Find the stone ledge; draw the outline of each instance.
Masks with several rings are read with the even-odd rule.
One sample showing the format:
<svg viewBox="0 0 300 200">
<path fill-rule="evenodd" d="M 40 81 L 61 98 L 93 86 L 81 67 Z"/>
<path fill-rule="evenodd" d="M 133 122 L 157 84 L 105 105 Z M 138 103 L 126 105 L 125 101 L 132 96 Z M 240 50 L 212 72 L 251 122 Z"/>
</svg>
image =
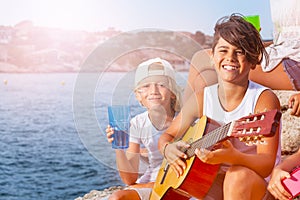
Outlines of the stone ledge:
<svg viewBox="0 0 300 200">
<path fill-rule="evenodd" d="M 100 200 L 105 199 L 111 194 L 115 191 L 117 191 L 123 189 L 123 186 L 112 186 L 112 187 L 105 189 L 102 191 L 93 190 L 83 196 L 84 197 L 79 197 L 74 200 Z"/>
</svg>

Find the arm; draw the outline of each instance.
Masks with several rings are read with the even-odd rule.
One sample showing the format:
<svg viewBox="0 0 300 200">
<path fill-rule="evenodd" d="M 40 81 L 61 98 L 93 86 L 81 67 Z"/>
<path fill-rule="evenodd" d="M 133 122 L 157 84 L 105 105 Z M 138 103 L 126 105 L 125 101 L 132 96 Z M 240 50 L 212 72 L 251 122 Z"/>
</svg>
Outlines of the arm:
<svg viewBox="0 0 300 200">
<path fill-rule="evenodd" d="M 135 184 L 135 183 L 138 178 L 139 162 L 140 150 L 140 146 L 141 145 L 131 142 L 129 144 L 128 150 L 127 148 L 126 153 L 124 150 L 118 149 L 115 150 L 116 154 L 116 161 L 119 173 L 122 180 L 125 184 L 130 185 Z M 113 140 L 112 135 L 114 134 L 114 130 L 108 125 L 107 130 L 106 128 L 107 139 L 110 144 Z"/>
<path fill-rule="evenodd" d="M 273 45 L 273 40 L 265 40 L 263 41 L 264 47 L 267 47 L 271 45 L 272 43 Z"/>
<path fill-rule="evenodd" d="M 192 58 L 188 76 L 187 84 L 184 91 L 183 102 L 186 102 L 193 93 L 196 92 L 196 93 L 203 90 L 205 86 L 211 85 L 215 83 L 217 83 L 217 75 L 214 68 L 211 57 L 211 50 L 209 49 L 204 49 L 206 50 L 201 50 L 195 53 Z"/>
<path fill-rule="evenodd" d="M 195 120 L 196 118 L 200 118 L 202 115 L 202 106 L 203 92 L 201 92 L 196 95 L 192 95 L 189 99 L 185 104 L 178 115 L 173 121 L 169 127 L 159 138 L 158 147 L 161 152 L 167 160 L 168 162 L 174 170 L 177 175 L 178 176 L 182 174 L 183 170 L 186 166 L 186 163 L 182 159 L 186 158 L 186 155 L 179 149 L 182 147 L 190 147 L 185 142 L 181 141 L 173 142 L 173 141 L 178 139 L 182 137 L 182 136 Z"/>
<path fill-rule="evenodd" d="M 189 70 L 187 83 L 185 89 L 184 88 L 183 102 L 186 102 L 188 99 L 195 91 L 194 84 L 195 86 L 195 80 L 199 74 L 199 73 L 196 69 L 193 63 L 193 58 L 194 58 L 193 56 Z"/>
<path fill-rule="evenodd" d="M 117 149 L 116 152 L 116 161 L 119 173 L 121 178 L 125 184 L 130 185 L 136 184 L 135 183 L 138 178 L 139 163 L 140 153 L 140 145 L 135 143 L 129 142 L 129 147 L 126 151 Z"/>
<path fill-rule="evenodd" d="M 279 127 L 277 127 L 274 137 L 268 137 L 264 138 L 266 144 L 257 144 L 257 154 L 252 155 L 250 154 L 245 154 L 241 156 L 241 160 L 236 160 L 234 164 L 241 164 L 251 169 L 261 176 L 266 177 L 270 175 L 275 164 L 276 157 L 280 138 Z M 255 113 L 257 113 L 275 109 L 280 110 L 280 103 L 276 95 L 270 90 L 265 90 L 260 96 L 257 102 L 255 109 Z M 259 163 L 259 165 L 256 164 Z"/>
<path fill-rule="evenodd" d="M 271 179 L 268 186 L 268 189 L 273 196 L 277 199 L 289 199 L 291 196 L 285 189 L 282 185 L 281 182 L 281 180 L 285 178 L 289 178 L 290 176 L 289 172 L 295 167 L 300 165 L 300 149 L 298 149 L 298 151 L 292 155 L 286 158 L 282 163 L 275 167 L 272 173 Z"/>
</svg>

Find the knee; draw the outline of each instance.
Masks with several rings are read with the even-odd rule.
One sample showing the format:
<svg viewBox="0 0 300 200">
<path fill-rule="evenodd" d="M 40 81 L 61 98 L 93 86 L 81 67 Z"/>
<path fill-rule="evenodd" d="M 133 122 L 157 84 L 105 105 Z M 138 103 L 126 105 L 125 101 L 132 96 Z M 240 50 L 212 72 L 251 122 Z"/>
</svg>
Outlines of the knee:
<svg viewBox="0 0 300 200">
<path fill-rule="evenodd" d="M 111 200 L 121 200 L 124 196 L 124 195 L 123 191 L 116 191 L 114 192 L 110 195 L 108 199 Z"/>
<path fill-rule="evenodd" d="M 225 196 L 230 196 L 234 197 L 241 196 L 247 197 L 248 199 L 262 199 L 265 193 L 266 189 L 266 184 L 264 179 L 251 169 L 241 166 L 232 166 L 226 173 L 226 174 L 223 187 Z M 237 199 L 239 198 L 235 198 L 233 199 Z"/>
<path fill-rule="evenodd" d="M 235 185 L 239 187 L 245 186 L 246 188 L 248 184 L 252 184 L 253 181 L 255 181 L 255 179 L 254 177 L 258 175 L 253 171 L 248 168 L 241 166 L 233 166 L 229 168 L 229 169 L 226 173 L 225 179 L 224 182 L 225 188 L 228 182 L 229 185 L 230 183 L 230 187 L 233 188 L 235 188 L 231 186 Z"/>
</svg>

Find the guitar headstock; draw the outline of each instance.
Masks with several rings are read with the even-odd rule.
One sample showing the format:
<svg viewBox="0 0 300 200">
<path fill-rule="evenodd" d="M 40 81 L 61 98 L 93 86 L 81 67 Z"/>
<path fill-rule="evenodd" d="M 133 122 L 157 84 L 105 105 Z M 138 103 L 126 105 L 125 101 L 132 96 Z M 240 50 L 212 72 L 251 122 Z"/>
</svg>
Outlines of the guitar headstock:
<svg viewBox="0 0 300 200">
<path fill-rule="evenodd" d="M 261 113 L 256 114 L 252 114 L 248 116 L 243 117 L 237 120 L 232 122 L 229 132 L 228 136 L 232 137 L 236 137 L 240 139 L 240 141 L 244 142 L 249 145 L 254 144 L 258 142 L 262 142 L 263 137 L 270 137 L 274 135 L 278 126 L 279 126 L 280 119 L 282 114 L 278 110 L 274 110 L 268 111 Z"/>
</svg>

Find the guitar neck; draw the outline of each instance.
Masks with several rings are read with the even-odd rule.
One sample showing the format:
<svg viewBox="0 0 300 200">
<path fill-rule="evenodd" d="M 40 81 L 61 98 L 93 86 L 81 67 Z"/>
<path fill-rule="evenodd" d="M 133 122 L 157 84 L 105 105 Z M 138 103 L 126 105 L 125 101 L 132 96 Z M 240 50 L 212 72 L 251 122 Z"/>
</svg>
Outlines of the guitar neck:
<svg viewBox="0 0 300 200">
<path fill-rule="evenodd" d="M 229 123 L 212 131 L 207 134 L 206 134 L 201 138 L 191 143 L 189 148 L 185 150 L 185 154 L 187 155 L 188 159 L 196 154 L 194 153 L 196 148 L 203 148 L 207 149 L 211 147 L 215 144 L 222 141 L 226 140 L 228 138 L 227 133 L 230 131 L 231 123 Z"/>
</svg>

